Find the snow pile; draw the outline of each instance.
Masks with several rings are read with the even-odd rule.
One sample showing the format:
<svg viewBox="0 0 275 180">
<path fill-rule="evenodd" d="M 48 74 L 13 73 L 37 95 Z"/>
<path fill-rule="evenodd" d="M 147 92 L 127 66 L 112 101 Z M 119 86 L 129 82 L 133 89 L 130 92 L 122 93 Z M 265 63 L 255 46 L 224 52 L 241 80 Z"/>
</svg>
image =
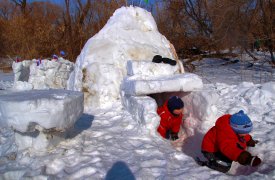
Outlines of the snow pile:
<svg viewBox="0 0 275 180">
<path fill-rule="evenodd" d="M 194 132 L 196 128 L 208 127 L 210 127 L 205 125 L 201 127 L 200 127 L 202 123 L 211 124 L 213 124 L 213 121 L 208 122 L 210 121 L 208 120 L 216 120 L 218 111 L 216 104 L 218 100 L 219 96 L 215 91 L 209 90 L 204 89 L 203 91 L 193 92 L 187 95 L 183 96 L 182 97 L 183 100 L 185 104 L 184 123 L 185 130 L 186 130 L 188 135 L 190 136 L 194 135 L 195 132 Z"/>
<path fill-rule="evenodd" d="M 18 131 L 23 132 L 33 131 L 33 129 L 37 124 L 43 128 L 48 129 L 52 128 L 56 128 L 62 130 L 72 127 L 73 125 L 83 112 L 83 95 L 81 92 L 77 92 L 64 90 L 32 90 L 29 91 L 12 92 L 0 95 L 0 120 L 1 126 L 10 127 Z"/>
<path fill-rule="evenodd" d="M 157 26 L 151 14 L 142 8 L 130 6 L 132 7 L 122 7 L 115 12 L 100 32 L 88 40 L 77 59 L 75 69 L 71 75 L 68 84 L 69 89 L 73 90 L 82 91 L 85 93 L 85 106 L 94 107 L 106 107 L 110 105 L 119 98 L 120 91 L 119 90 L 121 81 L 126 75 L 126 65 L 128 60 L 138 60 L 151 61 L 155 54 L 159 54 L 164 57 L 176 59 L 176 54 L 173 47 L 165 37 L 159 33 Z"/>
<path fill-rule="evenodd" d="M 21 62 L 13 63 L 13 70 L 15 75 L 14 78 L 14 89 L 20 90 L 39 89 L 47 89 L 51 88 L 56 89 L 66 89 L 67 85 L 67 81 L 71 72 L 73 71 L 74 65 L 73 63 L 69 61 L 62 58 L 59 58 L 57 61 L 53 60 L 49 60 L 45 59 L 40 61 L 35 59 L 30 61 L 31 60 L 26 60 Z M 17 81 L 25 81 L 23 83 Z"/>
</svg>

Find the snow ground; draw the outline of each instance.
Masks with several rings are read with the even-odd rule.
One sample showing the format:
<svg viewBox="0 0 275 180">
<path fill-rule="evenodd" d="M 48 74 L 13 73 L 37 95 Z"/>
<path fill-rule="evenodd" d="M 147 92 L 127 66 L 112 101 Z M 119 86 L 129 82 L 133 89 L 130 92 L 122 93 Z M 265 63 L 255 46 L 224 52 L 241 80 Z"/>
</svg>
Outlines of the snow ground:
<svg viewBox="0 0 275 180">
<path fill-rule="evenodd" d="M 203 83 L 208 83 L 223 82 L 229 84 L 237 84 L 244 81 L 252 82 L 258 84 L 271 81 L 275 81 L 275 71 L 270 64 L 266 61 L 253 62 L 252 60 L 243 60 L 239 57 L 227 60 L 215 59 L 216 58 L 203 59 L 203 61 L 196 61 L 193 63 L 197 67 L 193 73 L 200 75 L 203 79 Z"/>
<path fill-rule="evenodd" d="M 251 135 L 260 142 L 256 147 L 249 150 L 263 159 L 263 164 L 256 168 L 244 167 L 234 163 L 232 168 L 228 174 L 220 173 L 198 165 L 194 162 L 193 157 L 199 155 L 200 147 L 200 143 L 204 132 L 213 125 L 216 119 L 212 118 L 201 122 L 195 131 L 195 135 L 187 138 L 181 148 L 175 148 L 169 142 L 158 137 L 152 136 L 144 132 L 146 128 L 139 125 L 122 106 L 119 102 L 114 103 L 112 108 L 108 109 L 97 109 L 93 111 L 87 112 L 77 121 L 74 128 L 67 134 L 67 139 L 60 144 L 55 148 L 50 149 L 46 152 L 32 152 L 26 151 L 18 153 L 16 159 L 0 157 L 0 174 L 3 179 L 120 179 L 184 179 L 188 178 L 193 179 L 275 179 L 275 152 L 274 148 L 275 138 L 275 125 L 274 121 L 275 117 L 274 80 L 266 84 L 241 83 L 238 74 L 234 74 L 226 75 L 228 71 L 217 71 L 213 77 L 210 73 L 219 69 L 216 65 L 211 68 L 203 70 L 210 76 L 203 76 L 208 79 L 216 79 L 213 83 L 204 85 L 204 88 L 199 95 L 204 94 L 204 96 L 215 97 L 211 102 L 213 105 L 213 112 L 217 112 L 211 117 L 218 117 L 225 113 L 233 113 L 241 109 L 245 110 L 252 120 L 254 124 L 254 129 Z M 189 113 L 188 118 L 193 118 Z M 230 82 L 225 85 L 224 82 Z"/>
<path fill-rule="evenodd" d="M 13 72 L 7 73 L 0 72 L 1 76 L 0 74 L 0 90 L 2 90 L 10 88 L 13 86 L 13 82 L 14 76 Z"/>
</svg>

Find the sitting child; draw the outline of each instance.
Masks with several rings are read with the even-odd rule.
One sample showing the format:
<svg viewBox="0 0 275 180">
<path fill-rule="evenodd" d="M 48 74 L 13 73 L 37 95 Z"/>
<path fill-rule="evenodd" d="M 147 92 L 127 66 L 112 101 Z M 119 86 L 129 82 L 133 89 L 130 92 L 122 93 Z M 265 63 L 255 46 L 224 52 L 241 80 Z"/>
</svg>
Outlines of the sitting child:
<svg viewBox="0 0 275 180">
<path fill-rule="evenodd" d="M 167 100 L 164 104 L 157 109 L 157 112 L 160 117 L 161 117 L 160 124 L 157 130 L 163 138 L 174 140 L 178 139 L 178 132 L 179 132 L 182 121 L 183 115 L 183 110 L 184 104 L 182 100 L 177 96 L 172 96 L 171 98 Z"/>
<path fill-rule="evenodd" d="M 253 125 L 249 117 L 241 110 L 233 115 L 227 114 L 217 119 L 215 126 L 210 129 L 205 135 L 203 139 L 201 149 L 203 154 L 208 160 L 205 165 L 212 169 L 225 173 L 229 171 L 232 165 L 232 161 L 236 161 L 243 165 L 257 166 L 261 163 L 261 159 L 257 156 L 253 156 L 246 150 L 247 146 L 253 147 L 259 142 L 253 139 L 248 133 L 250 133 L 253 127 Z"/>
</svg>

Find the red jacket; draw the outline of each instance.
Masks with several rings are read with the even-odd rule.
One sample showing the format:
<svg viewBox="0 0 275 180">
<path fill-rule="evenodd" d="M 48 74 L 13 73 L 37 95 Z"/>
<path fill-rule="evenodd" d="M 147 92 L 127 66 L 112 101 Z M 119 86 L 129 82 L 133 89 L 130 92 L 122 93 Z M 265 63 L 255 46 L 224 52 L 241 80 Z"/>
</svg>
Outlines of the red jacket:
<svg viewBox="0 0 275 180">
<path fill-rule="evenodd" d="M 177 133 L 179 132 L 180 128 L 182 122 L 183 114 L 182 114 L 178 116 L 173 115 L 168 109 L 167 105 L 168 101 L 168 99 L 163 105 L 163 106 L 158 107 L 157 112 L 160 117 L 161 117 L 160 124 L 157 130 L 160 134 L 161 136 L 165 138 L 167 129 L 168 130 L 171 130 L 172 132 Z"/>
<path fill-rule="evenodd" d="M 246 143 L 251 139 L 251 136 L 247 134 L 244 138 L 239 137 L 233 130 L 230 125 L 230 119 L 231 115 L 230 114 L 226 114 L 219 118 L 216 122 L 215 126 L 210 129 L 205 135 L 202 142 L 202 151 L 211 152 L 216 152 L 218 151 L 225 155 L 228 158 L 233 161 L 237 161 L 238 156 L 239 158 L 240 153 L 244 151 L 247 147 Z"/>
</svg>

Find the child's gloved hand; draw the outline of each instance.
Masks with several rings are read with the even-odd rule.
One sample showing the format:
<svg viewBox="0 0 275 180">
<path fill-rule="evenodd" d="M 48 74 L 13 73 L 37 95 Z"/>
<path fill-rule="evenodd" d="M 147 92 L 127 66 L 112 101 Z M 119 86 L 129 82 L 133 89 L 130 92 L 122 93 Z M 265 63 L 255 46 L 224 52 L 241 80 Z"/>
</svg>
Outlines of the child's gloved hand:
<svg viewBox="0 0 275 180">
<path fill-rule="evenodd" d="M 254 167 L 255 166 L 259 166 L 257 165 L 261 164 L 262 161 L 261 160 L 258 156 L 252 156 L 249 152 L 245 151 L 243 151 L 239 156 L 237 160 L 240 164 L 245 165 L 249 165 Z"/>
<path fill-rule="evenodd" d="M 250 163 L 250 166 L 254 167 L 260 165 L 262 161 L 261 160 L 258 156 L 253 156 Z"/>
<path fill-rule="evenodd" d="M 178 133 L 175 133 L 171 132 L 171 140 L 173 141 L 178 139 L 179 137 L 178 138 Z"/>
<path fill-rule="evenodd" d="M 246 146 L 254 147 L 255 147 L 255 146 L 259 141 L 258 140 L 254 140 L 251 138 L 246 144 L 248 145 Z"/>
</svg>

